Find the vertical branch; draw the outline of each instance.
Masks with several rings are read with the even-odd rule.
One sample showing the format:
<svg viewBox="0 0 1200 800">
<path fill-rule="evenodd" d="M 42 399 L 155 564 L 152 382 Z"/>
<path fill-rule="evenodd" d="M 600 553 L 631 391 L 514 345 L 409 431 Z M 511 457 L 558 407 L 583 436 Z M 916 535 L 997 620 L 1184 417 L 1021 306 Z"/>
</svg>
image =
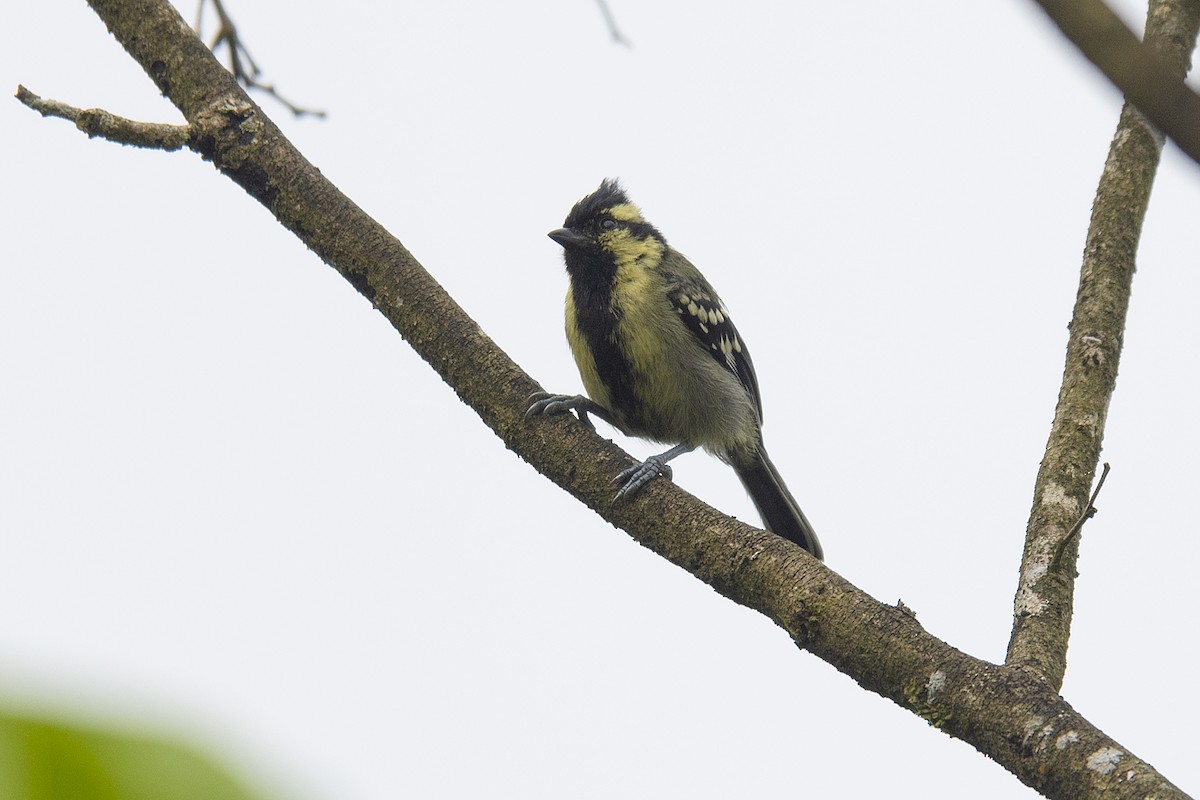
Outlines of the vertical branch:
<svg viewBox="0 0 1200 800">
<path fill-rule="evenodd" d="M 1076 302 L 1070 326 L 1064 375 L 1050 435 L 1036 480 L 1014 607 L 1015 617 L 1006 664 L 1034 671 L 1056 688 L 1061 686 L 1065 669 L 1080 537 L 1067 538 L 1087 507 L 1101 447 L 1109 403 L 1115 385 L 1139 237 L 1164 139 L 1128 101 L 1123 109 L 1097 189 L 1087 236 Z M 1180 78 L 1187 73 L 1200 22 L 1200 4 L 1192 0 L 1150 0 L 1145 39 Z"/>
</svg>

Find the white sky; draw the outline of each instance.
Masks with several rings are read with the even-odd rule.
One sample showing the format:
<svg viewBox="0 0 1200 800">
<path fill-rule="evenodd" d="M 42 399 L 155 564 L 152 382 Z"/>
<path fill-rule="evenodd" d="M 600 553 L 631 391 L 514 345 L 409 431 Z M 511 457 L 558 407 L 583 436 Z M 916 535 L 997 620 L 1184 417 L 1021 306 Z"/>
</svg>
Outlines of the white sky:
<svg viewBox="0 0 1200 800">
<path fill-rule="evenodd" d="M 0 103 L 2 236 L 0 244 L 0 702 L 142 721 L 189 737 L 295 798 L 873 796 L 1023 798 L 1034 794 L 985 758 L 794 647 L 783 632 L 636 545 L 512 456 L 367 303 L 239 189 L 191 153 L 142 152 L 87 138 L 12 101 Z M 296 121 L 268 98 L 259 101 L 314 164 L 402 240 L 501 346 L 549 389 L 580 390 L 560 328 L 565 276 L 549 231 L 603 176 L 619 176 L 650 219 L 718 286 L 754 356 L 765 400 L 769 449 L 824 541 L 829 566 L 882 601 L 904 600 L 930 632 L 980 658 L 1002 660 L 1032 484 L 1052 415 L 1089 209 L 1120 99 L 1027 2 L 688 4 L 612 1 L 633 50 L 611 45 L 592 1 L 405 3 L 233 1 L 230 7 L 253 54 L 286 95 L 332 112 L 327 121 Z M 1065 697 L 1083 714 L 1187 790 L 1200 787 L 1200 762 L 1183 728 L 1200 714 L 1194 670 L 1197 452 L 1196 231 L 1200 171 L 1168 146 L 1146 225 L 1121 372 L 1104 444 L 1113 471 L 1084 537 Z M 147 120 L 180 120 L 82 2 L 13 4 L 0 71 L 6 86 Z M 731 470 L 699 453 L 676 462 L 675 480 L 719 508 L 755 519 Z M 614 437 L 637 456 L 655 447 Z"/>
</svg>

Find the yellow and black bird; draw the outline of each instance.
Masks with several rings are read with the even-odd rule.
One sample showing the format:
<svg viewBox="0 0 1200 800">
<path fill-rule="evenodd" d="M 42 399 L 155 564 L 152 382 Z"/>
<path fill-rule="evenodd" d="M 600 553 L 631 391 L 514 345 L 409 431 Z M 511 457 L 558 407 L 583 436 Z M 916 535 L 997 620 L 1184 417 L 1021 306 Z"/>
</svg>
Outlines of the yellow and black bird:
<svg viewBox="0 0 1200 800">
<path fill-rule="evenodd" d="M 570 284 L 566 300 L 566 335 L 589 397 L 540 393 L 531 397 L 526 416 L 575 410 L 589 426 L 588 413 L 595 414 L 625 433 L 675 446 L 618 475 L 618 498 L 631 496 L 659 474 L 670 475 L 669 460 L 700 447 L 732 466 L 758 509 L 767 529 L 798 544 L 820 560 L 824 554 L 813 529 L 768 457 L 761 435 L 762 407 L 756 375 L 749 354 L 721 300 L 703 275 L 649 223 L 615 180 L 605 179 L 597 190 L 575 204 L 561 228 L 548 233 L 563 249 Z"/>
</svg>

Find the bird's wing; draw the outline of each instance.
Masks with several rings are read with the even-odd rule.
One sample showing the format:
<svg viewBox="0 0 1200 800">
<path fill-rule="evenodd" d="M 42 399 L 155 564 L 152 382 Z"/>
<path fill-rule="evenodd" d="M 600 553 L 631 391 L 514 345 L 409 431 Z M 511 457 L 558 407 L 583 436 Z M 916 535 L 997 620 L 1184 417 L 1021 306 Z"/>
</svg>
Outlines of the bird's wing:
<svg viewBox="0 0 1200 800">
<path fill-rule="evenodd" d="M 703 347 L 718 363 L 736 376 L 749 395 L 757 411 L 760 423 L 762 419 L 762 408 L 757 379 L 750 356 L 735 327 L 724 304 L 711 288 L 697 281 L 685 281 L 675 285 L 669 295 L 673 306 L 683 322 Z"/>
</svg>

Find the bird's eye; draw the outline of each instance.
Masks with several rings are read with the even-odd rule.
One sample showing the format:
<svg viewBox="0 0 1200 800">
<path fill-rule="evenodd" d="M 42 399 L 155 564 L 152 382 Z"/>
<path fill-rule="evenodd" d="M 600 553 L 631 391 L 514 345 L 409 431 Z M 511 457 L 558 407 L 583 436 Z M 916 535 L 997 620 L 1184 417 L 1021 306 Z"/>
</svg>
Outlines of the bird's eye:
<svg viewBox="0 0 1200 800">
<path fill-rule="evenodd" d="M 610 231 L 615 229 L 619 226 L 616 220 L 610 217 L 604 217 L 600 223 L 601 230 Z"/>
</svg>

